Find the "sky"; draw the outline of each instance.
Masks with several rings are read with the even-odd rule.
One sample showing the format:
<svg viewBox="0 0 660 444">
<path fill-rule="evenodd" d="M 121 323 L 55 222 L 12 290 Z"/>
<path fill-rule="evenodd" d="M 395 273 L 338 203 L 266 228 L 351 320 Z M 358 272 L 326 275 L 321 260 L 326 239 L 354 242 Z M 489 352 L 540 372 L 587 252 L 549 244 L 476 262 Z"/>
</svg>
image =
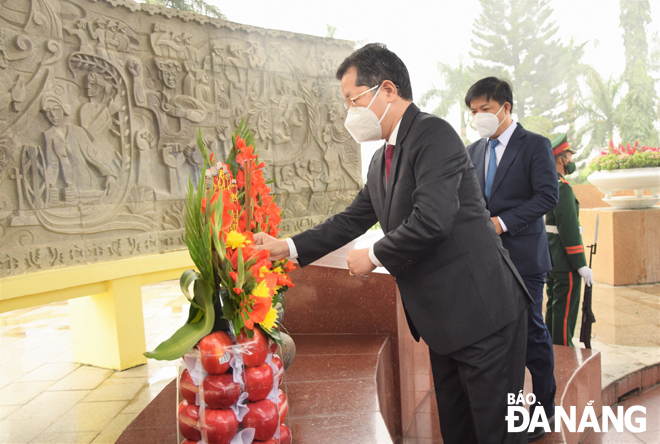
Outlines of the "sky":
<svg viewBox="0 0 660 444">
<path fill-rule="evenodd" d="M 320 1 L 310 0 L 249 0 L 234 2 L 206 0 L 218 6 L 230 21 L 261 27 L 326 37 L 328 23 L 337 28 L 334 37 L 364 44 L 374 42 L 384 43 L 401 58 L 408 68 L 411 78 L 414 100 L 433 87 L 442 87 L 442 81 L 436 67 L 439 61 L 456 65 L 461 58 L 469 65 L 473 23 L 481 11 L 480 1 L 476 0 L 410 0 L 404 1 L 340 0 Z M 622 31 L 619 25 L 619 0 L 551 0 L 550 5 L 554 12 L 551 17 L 559 28 L 558 35 L 566 45 L 573 37 L 577 43 L 587 42 L 583 61 L 595 67 L 604 78 L 621 74 L 625 65 Z M 647 37 L 660 31 L 660 0 L 651 0 L 651 23 L 647 30 Z M 380 143 L 363 145 L 363 170 Z M 459 131 L 460 118 L 457 109 L 446 119 Z M 478 135 L 468 133 L 468 139 L 475 140 Z"/>
</svg>

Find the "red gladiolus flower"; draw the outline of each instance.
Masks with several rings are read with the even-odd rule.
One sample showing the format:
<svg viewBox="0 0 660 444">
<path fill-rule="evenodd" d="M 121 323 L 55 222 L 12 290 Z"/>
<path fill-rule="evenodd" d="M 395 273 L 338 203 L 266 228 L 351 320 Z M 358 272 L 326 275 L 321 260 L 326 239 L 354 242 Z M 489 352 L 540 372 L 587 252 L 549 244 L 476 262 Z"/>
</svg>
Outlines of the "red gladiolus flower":
<svg viewBox="0 0 660 444">
<path fill-rule="evenodd" d="M 255 324 L 262 322 L 265 320 L 267 314 L 270 310 L 272 303 L 271 298 L 254 296 L 250 295 L 248 300 L 241 302 L 241 315 L 245 325 L 248 329 L 253 330 Z M 247 310 L 251 307 L 251 311 Z"/>
</svg>

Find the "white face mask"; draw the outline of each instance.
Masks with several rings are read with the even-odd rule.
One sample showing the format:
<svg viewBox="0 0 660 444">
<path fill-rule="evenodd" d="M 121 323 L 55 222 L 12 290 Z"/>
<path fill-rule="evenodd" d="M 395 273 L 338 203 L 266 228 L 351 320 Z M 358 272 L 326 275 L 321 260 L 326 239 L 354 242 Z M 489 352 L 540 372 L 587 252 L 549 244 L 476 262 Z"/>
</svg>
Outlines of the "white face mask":
<svg viewBox="0 0 660 444">
<path fill-rule="evenodd" d="M 360 143 L 370 141 L 377 141 L 382 139 L 382 132 L 381 123 L 391 104 L 389 102 L 380 120 L 373 111 L 369 109 L 371 105 L 380 91 L 380 86 L 371 101 L 367 107 L 353 107 L 349 108 L 344 125 L 356 142 Z"/>
<path fill-rule="evenodd" d="M 496 114 L 490 113 L 476 113 L 473 120 L 476 127 L 479 133 L 480 137 L 490 137 L 496 132 L 499 127 L 504 121 L 500 122 L 497 116 L 503 108 L 504 104 L 500 109 Z"/>
</svg>

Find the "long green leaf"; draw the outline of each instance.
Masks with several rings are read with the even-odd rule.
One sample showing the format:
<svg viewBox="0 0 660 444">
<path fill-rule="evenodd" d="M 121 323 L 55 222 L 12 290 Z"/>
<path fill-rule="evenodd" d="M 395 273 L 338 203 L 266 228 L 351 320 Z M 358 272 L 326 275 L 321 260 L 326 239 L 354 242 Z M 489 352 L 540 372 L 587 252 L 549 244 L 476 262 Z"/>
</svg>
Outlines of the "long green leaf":
<svg viewBox="0 0 660 444">
<path fill-rule="evenodd" d="M 194 285 L 194 294 L 199 297 L 199 302 L 203 310 L 205 310 L 202 321 L 194 323 L 187 323 L 174 333 L 170 338 L 163 342 L 157 347 L 153 351 L 144 353 L 147 358 L 169 361 L 179 359 L 186 353 L 196 345 L 199 340 L 210 333 L 213 327 L 215 319 L 215 313 L 213 305 L 213 292 L 212 287 L 200 279 L 196 279 Z"/>
<path fill-rule="evenodd" d="M 186 298 L 190 301 L 192 305 L 199 310 L 204 311 L 194 300 L 194 299 L 190 294 L 188 289 L 192 283 L 199 279 L 199 275 L 193 269 L 185 270 L 180 279 L 180 286 L 183 293 Z"/>
</svg>

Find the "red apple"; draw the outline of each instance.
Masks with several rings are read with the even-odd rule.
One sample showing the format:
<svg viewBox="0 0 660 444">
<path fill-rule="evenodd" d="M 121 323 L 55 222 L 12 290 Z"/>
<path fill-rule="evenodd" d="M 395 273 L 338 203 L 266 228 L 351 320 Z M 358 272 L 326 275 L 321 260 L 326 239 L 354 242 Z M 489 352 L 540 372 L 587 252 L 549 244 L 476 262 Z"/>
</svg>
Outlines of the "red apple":
<svg viewBox="0 0 660 444">
<path fill-rule="evenodd" d="M 273 388 L 273 374 L 271 366 L 265 363 L 255 367 L 245 367 L 245 390 L 248 394 L 248 400 L 253 402 L 265 399 Z"/>
<path fill-rule="evenodd" d="M 287 425 L 281 423 L 280 428 L 280 444 L 291 444 L 292 442 L 292 438 L 290 430 Z"/>
<path fill-rule="evenodd" d="M 280 423 L 281 425 L 284 421 L 288 412 L 288 401 L 286 395 L 282 390 L 278 390 L 278 396 L 279 400 L 278 403 L 279 417 Z"/>
<path fill-rule="evenodd" d="M 229 444 L 237 433 L 239 424 L 234 412 L 230 409 L 207 409 L 205 411 L 205 421 L 204 430 L 206 434 L 206 442 L 209 444 Z"/>
<path fill-rule="evenodd" d="M 278 371 L 282 369 L 283 369 L 283 363 L 281 359 L 278 355 L 273 355 L 272 357 L 272 361 L 274 365 L 278 368 Z"/>
<path fill-rule="evenodd" d="M 199 441 L 201 438 L 198 422 L 199 412 L 199 407 L 184 400 L 180 404 L 178 408 L 178 420 L 180 433 L 187 439 L 194 441 Z"/>
<path fill-rule="evenodd" d="M 256 402 L 246 404 L 249 410 L 240 423 L 243 428 L 255 428 L 255 434 L 254 439 L 259 440 L 268 440 L 275 434 L 278 424 L 278 413 L 276 405 L 271 401 L 266 399 Z"/>
<path fill-rule="evenodd" d="M 242 329 L 237 339 L 238 343 L 244 345 L 243 358 L 243 362 L 246 367 L 254 367 L 264 363 L 268 352 L 268 338 L 260 329 L 255 327 L 252 339 L 249 339 L 244 328 Z"/>
<path fill-rule="evenodd" d="M 283 368 L 283 363 L 280 357 L 276 355 L 272 355 L 272 360 L 273 364 L 277 367 L 278 370 L 273 377 L 277 379 L 277 385 L 279 389 L 279 387 L 283 381 L 283 377 L 284 373 Z"/>
<path fill-rule="evenodd" d="M 194 383 L 187 369 L 185 369 L 181 374 L 179 383 L 181 396 L 190 404 L 196 404 L 196 396 L 199 392 L 199 388 Z"/>
<path fill-rule="evenodd" d="M 289 428 L 286 425 L 282 424 L 280 426 L 280 436 L 279 441 L 277 438 L 273 437 L 265 441 L 253 441 L 253 444 L 291 444 L 292 442 L 291 433 Z"/>
<path fill-rule="evenodd" d="M 199 349 L 202 363 L 207 373 L 215 375 L 226 373 L 230 367 L 231 351 L 232 341 L 228 335 L 221 331 L 216 331 L 202 338 L 199 343 Z"/>
<path fill-rule="evenodd" d="M 213 409 L 227 409 L 238 401 L 241 393 L 241 387 L 239 383 L 234 382 L 232 373 L 227 373 L 220 375 L 207 375 L 203 382 L 203 388 L 204 400 L 209 407 Z"/>
</svg>

